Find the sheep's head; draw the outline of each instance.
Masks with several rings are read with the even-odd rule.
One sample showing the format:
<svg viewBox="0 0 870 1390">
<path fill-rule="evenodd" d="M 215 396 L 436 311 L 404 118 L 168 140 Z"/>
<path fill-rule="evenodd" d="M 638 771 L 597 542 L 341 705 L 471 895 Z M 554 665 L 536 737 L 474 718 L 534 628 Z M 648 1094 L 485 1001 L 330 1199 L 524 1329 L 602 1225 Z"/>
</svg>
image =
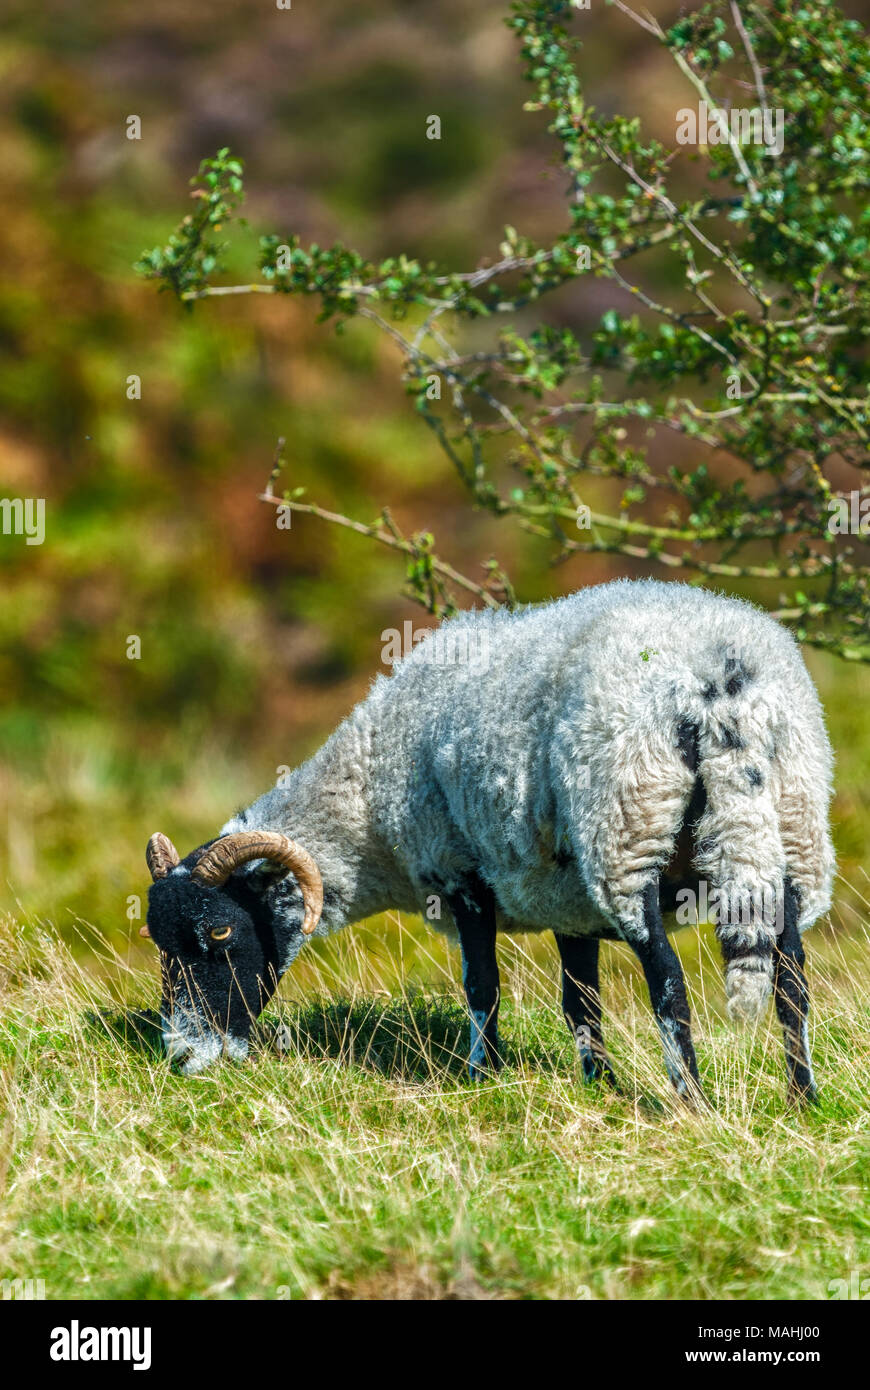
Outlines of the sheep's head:
<svg viewBox="0 0 870 1390">
<path fill-rule="evenodd" d="M 149 840 L 146 857 L 152 875 L 147 922 L 141 934 L 152 937 L 161 952 L 163 991 L 161 1014 L 167 1055 L 189 1076 L 196 1073 L 224 1054 L 241 1059 L 247 1054 L 251 1026 L 277 987 L 281 946 L 275 937 L 274 916 L 263 903 L 266 888 L 291 873 L 301 892 L 298 929 L 305 937 L 315 930 L 323 906 L 323 887 L 316 863 L 300 845 L 273 831 L 252 831 L 228 835 L 200 849 L 183 862 L 167 836 L 156 834 Z"/>
</svg>

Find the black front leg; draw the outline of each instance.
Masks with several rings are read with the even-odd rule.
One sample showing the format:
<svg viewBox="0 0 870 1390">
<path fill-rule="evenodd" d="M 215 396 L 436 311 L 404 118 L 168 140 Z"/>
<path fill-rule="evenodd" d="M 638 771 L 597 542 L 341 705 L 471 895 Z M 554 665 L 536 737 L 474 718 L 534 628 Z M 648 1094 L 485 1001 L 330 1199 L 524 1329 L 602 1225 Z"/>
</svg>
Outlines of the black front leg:
<svg viewBox="0 0 870 1390">
<path fill-rule="evenodd" d="M 476 878 L 448 902 L 457 928 L 462 954 L 464 987 L 471 1016 L 471 1040 L 469 1062 L 469 1076 L 474 1081 L 484 1080 L 502 1066 L 497 1026 L 500 990 L 495 948 L 496 938 L 495 900 L 491 890 Z"/>
<path fill-rule="evenodd" d="M 808 1030 L 809 996 L 804 970 L 805 956 L 798 927 L 799 903 L 797 892 L 790 879 L 786 878 L 784 888 L 783 930 L 774 945 L 774 989 L 776 1010 L 783 1032 L 788 1074 L 788 1095 L 790 1103 L 816 1101 L 817 1093 L 809 1051 Z"/>
<path fill-rule="evenodd" d="M 589 1082 L 602 1079 L 615 1086 L 615 1077 L 604 1045 L 601 1027 L 601 1004 L 599 986 L 599 940 L 595 938 L 570 936 L 554 933 L 562 964 L 562 1002 L 565 1019 L 576 1042 L 582 1063 L 584 1080 Z"/>
<path fill-rule="evenodd" d="M 702 1095 L 696 1059 L 690 1031 L 690 1014 L 682 970 L 677 956 L 667 939 L 663 926 L 659 902 L 658 881 L 646 885 L 643 896 L 645 941 L 631 940 L 631 944 L 642 964 L 661 1037 L 668 1072 L 677 1093 L 693 1101 Z"/>
</svg>

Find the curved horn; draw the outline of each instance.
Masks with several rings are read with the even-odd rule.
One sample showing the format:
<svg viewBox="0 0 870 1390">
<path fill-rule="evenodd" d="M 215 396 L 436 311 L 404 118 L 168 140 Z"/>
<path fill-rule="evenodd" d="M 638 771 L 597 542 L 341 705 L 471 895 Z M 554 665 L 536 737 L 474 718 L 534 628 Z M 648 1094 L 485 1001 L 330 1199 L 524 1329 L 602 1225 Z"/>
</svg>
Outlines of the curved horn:
<svg viewBox="0 0 870 1390">
<path fill-rule="evenodd" d="M 154 881 L 166 877 L 172 868 L 178 865 L 180 861 L 179 854 L 168 837 L 161 833 L 155 833 L 150 837 L 146 850 L 146 861 Z"/>
<path fill-rule="evenodd" d="M 208 849 L 192 871 L 192 877 L 200 882 L 213 886 L 221 886 L 238 866 L 262 857 L 278 864 L 294 874 L 302 892 L 305 910 L 302 931 L 308 936 L 315 930 L 323 909 L 323 886 L 320 872 L 314 859 L 302 846 L 278 832 L 262 830 L 235 833 L 221 838 Z"/>
</svg>

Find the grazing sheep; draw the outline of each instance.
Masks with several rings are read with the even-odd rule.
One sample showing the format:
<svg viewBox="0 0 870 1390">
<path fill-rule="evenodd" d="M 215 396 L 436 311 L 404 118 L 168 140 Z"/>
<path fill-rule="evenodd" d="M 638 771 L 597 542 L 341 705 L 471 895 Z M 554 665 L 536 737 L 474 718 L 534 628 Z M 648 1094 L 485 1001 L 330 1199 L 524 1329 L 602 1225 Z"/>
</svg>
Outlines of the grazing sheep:
<svg viewBox="0 0 870 1390">
<path fill-rule="evenodd" d="M 756 1018 L 772 990 L 785 1039 L 791 1099 L 815 1096 L 807 1033 L 808 999 L 800 934 L 829 906 L 834 861 L 827 821 L 832 759 L 818 698 L 793 638 L 772 619 L 747 603 L 676 583 L 617 581 L 543 606 L 462 614 L 433 633 L 372 690 L 310 760 L 225 825 L 220 836 L 181 860 L 165 836 L 153 835 L 147 853 L 152 875 L 147 928 L 163 954 L 163 1033 L 169 1055 L 193 1074 L 223 1053 L 245 1056 L 251 1026 L 306 940 L 391 908 L 422 913 L 459 940 L 471 1025 L 470 1072 L 477 1079 L 499 1068 L 497 931 L 554 931 L 562 962 L 563 1007 L 589 1079 L 614 1079 L 602 1039 L 598 973 L 599 940 L 610 938 L 630 943 L 644 969 L 672 1083 L 690 1099 L 699 1089 L 684 979 L 663 925 L 662 910 L 706 900 L 723 950 L 730 1013 L 736 1018 Z"/>
</svg>

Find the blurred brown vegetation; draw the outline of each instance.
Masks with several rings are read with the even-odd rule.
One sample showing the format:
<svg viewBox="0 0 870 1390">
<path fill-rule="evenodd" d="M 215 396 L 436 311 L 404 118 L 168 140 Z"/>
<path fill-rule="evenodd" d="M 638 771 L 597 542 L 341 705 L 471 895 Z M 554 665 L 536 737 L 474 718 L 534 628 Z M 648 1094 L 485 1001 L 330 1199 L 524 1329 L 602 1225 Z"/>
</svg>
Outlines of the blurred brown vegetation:
<svg viewBox="0 0 870 1390">
<path fill-rule="evenodd" d="M 45 497 L 48 531 L 42 548 L 8 536 L 0 540 L 0 799 L 6 802 L 0 896 L 73 928 L 75 914 L 126 934 L 126 895 L 145 892 L 144 841 L 158 827 L 188 849 L 273 781 L 277 766 L 306 756 L 363 692 L 380 665 L 381 630 L 424 618 L 400 598 L 401 563 L 372 544 L 296 517 L 291 533 L 276 530 L 272 512 L 257 502 L 278 436 L 286 436 L 290 482 L 307 485 L 319 501 L 367 521 L 388 501 L 402 527 L 434 530 L 441 554 L 468 573 L 490 552 L 511 565 L 522 599 L 538 599 L 631 570 L 601 557 L 550 569 L 540 545 L 469 511 L 447 461 L 402 394 L 393 349 L 359 324 L 338 335 L 300 302 L 228 298 L 187 313 L 132 275 L 131 263 L 175 224 L 199 159 L 225 144 L 245 160 L 249 227 L 234 237 L 228 268 L 248 277 L 260 231 L 347 242 L 374 257 L 400 250 L 466 270 L 497 248 L 504 222 L 542 239 L 564 227 L 563 187 L 543 118 L 529 114 L 503 3 L 369 3 L 332 0 L 282 11 L 255 0 L 157 0 L 147 6 L 51 1 L 36 8 L 14 0 L 0 45 L 0 154 L 5 196 L 0 225 L 0 495 Z M 666 136 L 682 98 L 678 75 L 635 26 L 594 0 L 581 59 L 591 97 L 601 109 L 639 112 L 655 135 Z M 870 739 L 863 713 L 868 673 L 812 656 L 840 756 L 836 834 L 847 875 L 865 860 Z M 567 324 L 586 332 L 610 301 L 598 282 L 559 305 Z M 425 140 L 425 118 L 441 115 L 443 140 Z M 126 139 L 128 115 L 141 116 L 142 140 Z M 126 399 L 128 375 L 141 376 L 142 400 Z M 141 637 L 141 660 L 126 659 L 129 635 Z M 679 5 L 653 4 L 657 18 L 672 20 Z"/>
</svg>

